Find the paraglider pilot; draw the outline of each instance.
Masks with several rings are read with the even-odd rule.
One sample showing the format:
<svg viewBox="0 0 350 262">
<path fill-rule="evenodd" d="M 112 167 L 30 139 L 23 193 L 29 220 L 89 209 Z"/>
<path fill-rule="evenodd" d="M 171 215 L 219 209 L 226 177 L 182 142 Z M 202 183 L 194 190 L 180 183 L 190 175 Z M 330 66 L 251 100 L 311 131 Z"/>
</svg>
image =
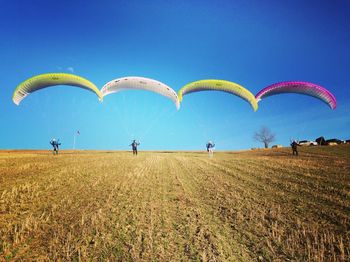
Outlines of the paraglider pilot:
<svg viewBox="0 0 350 262">
<path fill-rule="evenodd" d="M 292 149 L 293 155 L 299 156 L 298 155 L 298 147 L 299 145 L 294 139 L 293 142 L 290 144 Z"/>
<path fill-rule="evenodd" d="M 137 143 L 136 140 L 133 140 L 131 144 L 129 145 L 131 146 L 133 151 L 133 155 L 137 155 L 137 146 L 141 144 L 139 143 Z"/>
<path fill-rule="evenodd" d="M 211 141 L 210 141 L 206 144 L 206 148 L 208 153 L 210 157 L 213 156 L 213 150 L 215 146 L 215 144 Z"/>
<path fill-rule="evenodd" d="M 49 143 L 53 146 L 53 154 L 56 154 L 57 156 L 59 149 L 59 145 L 61 145 L 61 143 L 59 143 L 59 138 L 57 141 L 54 137 Z"/>
</svg>

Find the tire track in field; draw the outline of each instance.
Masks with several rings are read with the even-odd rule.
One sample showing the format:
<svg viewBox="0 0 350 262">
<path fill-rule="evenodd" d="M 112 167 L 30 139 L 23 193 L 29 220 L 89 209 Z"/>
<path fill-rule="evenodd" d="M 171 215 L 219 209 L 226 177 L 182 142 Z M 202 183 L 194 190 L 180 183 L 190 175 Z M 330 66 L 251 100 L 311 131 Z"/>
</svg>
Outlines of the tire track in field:
<svg viewBox="0 0 350 262">
<path fill-rule="evenodd" d="M 275 205 L 265 201 L 264 204 L 264 196 L 265 195 L 261 194 L 260 198 L 255 199 L 254 203 L 262 203 L 258 205 L 246 206 L 246 209 L 249 209 L 249 212 L 246 212 L 245 218 L 248 219 L 248 224 L 251 223 L 250 221 L 254 222 L 255 227 L 249 228 L 248 226 L 246 233 L 248 233 L 247 236 L 257 234 L 259 231 L 269 233 L 265 230 L 271 228 L 272 226 L 272 230 L 288 230 L 285 225 L 286 219 L 291 224 L 293 220 L 298 226 L 298 220 L 303 217 L 296 218 L 294 214 L 291 214 L 287 211 L 282 211 L 279 205 Z M 278 242 L 283 243 L 281 237 L 285 238 L 286 237 L 294 241 L 300 241 L 300 244 L 294 243 L 300 247 L 306 249 L 305 253 L 311 250 L 304 246 L 306 244 L 304 239 L 307 236 L 303 236 L 303 231 L 292 231 L 291 235 L 277 233 L 278 238 Z M 231 170 L 232 170 L 234 180 L 231 180 L 234 182 L 233 186 L 236 187 L 238 183 L 242 182 L 244 179 L 244 177 L 240 177 L 238 181 L 236 179 L 237 173 L 240 173 L 246 169 L 243 167 L 244 163 L 241 163 L 236 174 L 232 168 L 219 168 L 217 164 L 208 162 L 209 160 L 203 160 L 204 168 L 208 168 L 207 164 L 215 167 L 220 172 L 226 173 Z M 307 238 L 321 237 L 323 231 L 325 235 L 332 234 L 329 229 L 324 230 L 317 225 L 314 221 L 310 221 L 301 225 L 301 227 L 307 227 L 302 230 L 312 231 L 312 234 L 318 234 L 315 236 L 310 236 Z M 230 201 L 225 201 L 228 203 L 224 209 L 224 216 L 230 215 L 229 217 L 237 218 L 236 212 L 232 212 L 232 208 L 230 211 Z M 247 186 L 246 191 L 252 195 L 256 195 L 256 188 L 254 188 L 254 183 L 252 183 L 252 187 Z M 270 241 L 266 243 L 270 250 L 270 255 L 276 257 L 277 255 Z M 340 241 L 338 236 L 333 235 L 329 241 L 334 245 Z M 280 225 L 277 227 L 269 222 L 270 216 L 274 220 Z M 254 246 L 254 242 L 258 244 L 259 237 L 256 239 L 252 238 L 251 244 Z M 339 220 L 340 225 L 346 225 L 346 217 L 343 221 Z M 288 254 L 288 246 L 286 246 L 284 255 Z M 259 253 L 259 247 L 254 249 L 254 253 Z M 328 221 L 332 221 L 332 217 L 328 217 Z M 218 206 L 221 204 L 217 203 L 212 206 Z M 210 173 L 210 177 L 214 177 L 214 174 Z M 256 212 L 250 212 L 255 209 L 258 211 Z M 286 259 L 283 254 L 281 258 Z M 219 177 L 217 177 L 217 182 L 218 184 Z M 272 187 L 269 191 L 273 191 Z M 217 184 L 218 188 L 221 187 Z M 254 194 L 251 190 L 255 191 Z M 263 221 L 264 223 L 259 222 Z M 239 230 L 242 231 L 242 228 Z"/>
<path fill-rule="evenodd" d="M 270 227 L 266 222 L 265 216 L 268 214 L 268 210 L 272 210 L 280 216 L 281 210 L 277 209 L 254 191 L 249 187 L 245 185 L 245 180 L 237 174 L 232 181 L 228 185 L 226 170 L 219 169 L 214 165 L 215 169 L 211 169 L 211 163 L 205 162 L 211 160 L 203 160 L 200 165 L 204 172 L 207 171 L 206 181 L 210 181 L 210 185 L 206 184 L 205 188 L 209 188 L 207 194 L 212 196 L 208 200 L 212 206 L 216 207 L 216 216 L 220 218 L 222 222 L 229 225 L 234 235 L 238 235 L 241 243 L 247 246 L 252 253 L 256 254 L 256 259 L 262 257 L 268 260 L 272 257 L 277 257 L 274 248 L 268 245 L 268 240 L 265 236 Z M 283 255 L 280 259 L 287 259 Z M 240 190 L 236 191 L 238 187 Z"/>
<path fill-rule="evenodd" d="M 102 171 L 102 173 L 97 173 L 98 179 L 93 183 L 92 197 L 89 207 L 81 218 L 84 224 L 84 229 L 83 233 L 85 236 L 83 243 L 80 243 L 74 252 L 80 254 L 80 257 L 101 259 L 102 258 L 109 259 L 115 257 L 119 257 L 124 260 L 131 259 L 133 254 L 133 241 L 135 234 L 135 229 L 134 224 L 137 219 L 137 214 L 134 210 L 139 208 L 139 202 L 133 202 L 137 196 L 138 181 L 140 180 L 140 175 L 144 170 L 142 166 L 145 162 L 145 158 L 139 158 L 136 165 L 130 164 L 135 160 L 130 157 L 124 157 L 122 162 L 117 161 L 108 169 Z M 75 237 L 80 236 L 77 232 Z"/>
<path fill-rule="evenodd" d="M 156 224 L 155 220 L 157 217 L 155 213 L 159 209 L 155 200 L 159 197 L 155 194 L 159 189 L 159 176 L 156 174 L 157 168 L 155 168 L 159 162 L 159 157 L 146 154 L 141 157 L 137 157 L 137 163 L 132 171 L 127 173 L 121 187 L 117 200 L 121 209 L 117 217 L 115 213 L 111 214 L 112 220 L 119 225 L 127 225 L 124 227 L 119 226 L 113 230 L 113 236 L 117 239 L 121 239 L 119 247 L 107 257 L 115 256 L 123 260 L 127 259 L 146 261 L 152 260 L 155 254 L 154 249 L 155 237 L 155 230 Z"/>
<path fill-rule="evenodd" d="M 202 198 L 202 201 L 206 204 L 208 209 L 212 209 L 213 214 L 224 224 L 234 239 L 240 243 L 242 249 L 248 249 L 254 252 L 255 254 L 260 252 L 260 248 L 256 249 L 252 249 L 259 241 L 260 237 L 252 235 L 252 230 L 246 227 L 246 219 L 251 220 L 252 216 L 250 210 L 259 210 L 261 207 L 260 201 L 253 197 L 246 187 L 240 185 L 243 181 L 237 180 L 233 187 L 228 184 L 227 183 L 225 175 L 220 174 L 220 170 L 213 170 L 206 162 L 202 162 L 202 165 L 198 165 L 201 161 L 203 159 L 197 159 L 197 167 L 199 169 L 196 173 L 201 174 L 201 176 L 197 178 L 197 183 L 201 185 L 203 189 L 202 196 L 207 196 Z M 230 190 L 234 188 L 234 191 Z"/>
<path fill-rule="evenodd" d="M 226 260 L 244 260 L 248 261 L 252 258 L 244 244 L 239 241 L 239 236 L 238 238 L 233 234 L 231 226 L 227 224 L 223 224 L 215 214 L 216 210 L 212 208 L 211 201 L 207 199 L 213 197 L 213 193 L 216 195 L 217 190 L 221 190 L 214 185 L 213 191 L 209 192 L 206 190 L 209 180 L 204 176 L 203 169 L 197 165 L 197 158 L 195 163 L 187 158 L 181 157 L 176 157 L 177 164 L 176 166 L 182 171 L 182 176 L 178 177 L 188 195 L 190 195 L 193 203 L 198 209 L 197 213 L 201 221 L 203 229 L 205 230 L 199 229 L 199 233 L 204 231 L 202 238 L 210 240 L 212 251 L 212 255 L 211 259 Z M 226 244 L 230 242 L 230 246 Z"/>
</svg>

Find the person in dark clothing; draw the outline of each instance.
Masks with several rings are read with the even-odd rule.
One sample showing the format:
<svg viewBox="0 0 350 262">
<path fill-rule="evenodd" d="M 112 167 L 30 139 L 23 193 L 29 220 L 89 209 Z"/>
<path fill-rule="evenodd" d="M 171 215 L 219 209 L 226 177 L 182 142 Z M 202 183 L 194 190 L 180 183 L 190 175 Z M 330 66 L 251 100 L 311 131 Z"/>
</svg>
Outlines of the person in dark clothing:
<svg viewBox="0 0 350 262">
<path fill-rule="evenodd" d="M 209 155 L 211 157 L 213 156 L 213 152 L 215 145 L 212 141 L 210 141 L 206 144 L 206 148 Z"/>
<path fill-rule="evenodd" d="M 293 141 L 291 144 L 293 155 L 299 156 L 298 155 L 298 148 L 299 144 L 294 140 Z"/>
<path fill-rule="evenodd" d="M 56 154 L 57 155 L 59 151 L 59 145 L 61 145 L 61 142 L 60 144 L 58 139 L 57 141 L 55 138 L 53 139 L 49 142 L 53 147 L 53 154 Z"/>
<path fill-rule="evenodd" d="M 137 146 L 141 144 L 139 143 L 137 143 L 136 140 L 133 140 L 131 144 L 129 145 L 131 146 L 133 151 L 133 155 L 137 155 Z"/>
</svg>

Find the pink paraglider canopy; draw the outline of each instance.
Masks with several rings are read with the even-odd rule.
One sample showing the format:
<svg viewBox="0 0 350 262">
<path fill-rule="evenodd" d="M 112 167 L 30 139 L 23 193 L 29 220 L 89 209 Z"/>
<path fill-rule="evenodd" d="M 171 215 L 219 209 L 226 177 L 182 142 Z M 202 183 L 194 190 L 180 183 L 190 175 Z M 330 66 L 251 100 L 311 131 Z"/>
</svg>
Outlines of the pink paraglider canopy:
<svg viewBox="0 0 350 262">
<path fill-rule="evenodd" d="M 285 93 L 297 93 L 312 96 L 321 100 L 330 106 L 331 110 L 336 108 L 336 99 L 333 94 L 323 87 L 313 83 L 300 81 L 287 81 L 285 82 L 281 82 L 273 84 L 263 89 L 255 96 L 258 101 L 264 98 L 274 95 Z"/>
</svg>

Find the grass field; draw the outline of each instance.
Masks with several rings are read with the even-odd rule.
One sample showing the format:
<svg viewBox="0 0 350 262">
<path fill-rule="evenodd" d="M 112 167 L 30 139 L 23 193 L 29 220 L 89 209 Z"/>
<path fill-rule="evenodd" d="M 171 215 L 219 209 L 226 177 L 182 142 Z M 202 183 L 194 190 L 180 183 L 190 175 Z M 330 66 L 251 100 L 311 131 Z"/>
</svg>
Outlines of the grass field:
<svg viewBox="0 0 350 262">
<path fill-rule="evenodd" d="M 129 152 L 62 151 L 60 155 L 54 156 L 48 151 L 0 151 L 0 261 L 22 260 L 83 261 L 243 261 L 350 261 L 350 145 L 343 146 L 300 148 L 300 157 L 293 157 L 289 148 L 281 149 L 217 153 L 212 159 L 202 152 L 140 152 L 136 158 Z"/>
</svg>

